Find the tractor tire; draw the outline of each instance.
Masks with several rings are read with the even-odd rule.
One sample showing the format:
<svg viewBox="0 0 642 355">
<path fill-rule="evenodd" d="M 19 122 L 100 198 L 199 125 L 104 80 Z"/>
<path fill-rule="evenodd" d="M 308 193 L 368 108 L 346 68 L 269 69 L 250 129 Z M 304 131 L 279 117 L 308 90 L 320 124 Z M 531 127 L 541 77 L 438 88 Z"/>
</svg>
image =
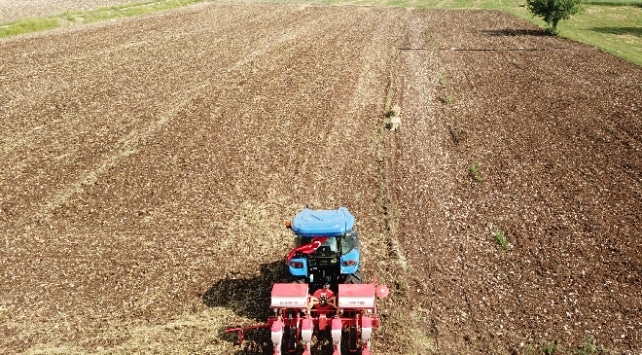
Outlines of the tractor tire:
<svg viewBox="0 0 642 355">
<path fill-rule="evenodd" d="M 347 237 L 351 237 L 353 241 L 353 248 L 359 251 L 360 245 L 359 235 L 357 230 L 353 230 L 347 234 Z"/>
<path fill-rule="evenodd" d="M 284 337 L 288 340 L 283 342 L 283 346 L 285 347 L 286 353 L 291 353 L 296 351 L 297 345 L 297 341 L 296 337 L 298 332 L 297 325 L 290 325 L 285 327 L 284 332 Z M 288 323 L 291 324 L 293 316 L 291 312 L 288 316 Z"/>
<path fill-rule="evenodd" d="M 349 330 L 349 337 L 348 335 L 349 343 L 349 349 L 350 353 L 354 353 L 357 351 L 358 337 L 357 330 L 356 326 L 350 326 L 348 332 Z"/>
<path fill-rule="evenodd" d="M 362 277 L 359 269 L 358 268 L 355 272 L 347 276 L 344 283 L 347 284 L 361 284 L 362 282 Z"/>
</svg>

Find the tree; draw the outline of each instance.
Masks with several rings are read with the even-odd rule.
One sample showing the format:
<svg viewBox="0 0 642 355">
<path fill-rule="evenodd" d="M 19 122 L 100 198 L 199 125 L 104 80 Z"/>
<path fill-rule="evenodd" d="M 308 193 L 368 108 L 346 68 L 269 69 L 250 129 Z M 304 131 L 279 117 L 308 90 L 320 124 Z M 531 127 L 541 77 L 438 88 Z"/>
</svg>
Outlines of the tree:
<svg viewBox="0 0 642 355">
<path fill-rule="evenodd" d="M 528 10 L 535 16 L 542 17 L 545 22 L 550 26 L 550 30 L 553 34 L 557 32 L 557 25 L 559 21 L 568 19 L 573 15 L 578 13 L 580 9 L 580 4 L 581 0 L 526 0 Z"/>
</svg>

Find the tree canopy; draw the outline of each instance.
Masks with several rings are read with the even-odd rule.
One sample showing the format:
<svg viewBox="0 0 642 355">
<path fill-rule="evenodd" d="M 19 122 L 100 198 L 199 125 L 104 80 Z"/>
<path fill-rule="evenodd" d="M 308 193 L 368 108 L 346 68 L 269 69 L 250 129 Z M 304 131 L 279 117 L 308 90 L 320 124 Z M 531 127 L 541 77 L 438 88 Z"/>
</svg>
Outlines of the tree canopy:
<svg viewBox="0 0 642 355">
<path fill-rule="evenodd" d="M 527 0 L 527 9 L 535 16 L 542 17 L 545 22 L 550 26 L 551 32 L 555 33 L 557 30 L 557 26 L 560 20 L 564 20 L 568 19 L 573 15 L 578 13 L 580 9 L 580 4 L 581 0 Z"/>
</svg>

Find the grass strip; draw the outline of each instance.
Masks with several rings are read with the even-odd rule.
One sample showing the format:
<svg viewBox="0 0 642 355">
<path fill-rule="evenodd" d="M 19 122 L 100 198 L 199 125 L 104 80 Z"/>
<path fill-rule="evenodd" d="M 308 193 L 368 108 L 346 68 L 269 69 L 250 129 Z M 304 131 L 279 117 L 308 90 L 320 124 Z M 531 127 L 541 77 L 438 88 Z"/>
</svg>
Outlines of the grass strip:
<svg viewBox="0 0 642 355">
<path fill-rule="evenodd" d="M 642 7 L 642 0 L 583 0 L 581 4 L 592 5 L 615 6 L 635 6 Z"/>
<path fill-rule="evenodd" d="M 155 1 L 146 1 L 137 3 L 122 5 L 97 8 L 97 9 L 82 11 L 72 11 L 50 16 L 23 19 L 16 21 L 3 24 L 0 24 L 0 38 L 2 38 L 57 28 L 82 23 L 89 23 L 108 20 L 138 16 L 177 8 L 211 0 L 159 0 Z"/>
<path fill-rule="evenodd" d="M 26 19 L 22 19 L 8 24 L 0 25 L 0 38 L 14 36 L 26 33 L 38 32 L 59 27 L 59 21 L 54 18 L 28 18 Z"/>
<path fill-rule="evenodd" d="M 622 6 L 583 5 L 583 11 L 567 21 L 561 21 L 558 27 L 560 36 L 587 44 L 636 64 L 642 66 L 642 7 Z"/>
</svg>

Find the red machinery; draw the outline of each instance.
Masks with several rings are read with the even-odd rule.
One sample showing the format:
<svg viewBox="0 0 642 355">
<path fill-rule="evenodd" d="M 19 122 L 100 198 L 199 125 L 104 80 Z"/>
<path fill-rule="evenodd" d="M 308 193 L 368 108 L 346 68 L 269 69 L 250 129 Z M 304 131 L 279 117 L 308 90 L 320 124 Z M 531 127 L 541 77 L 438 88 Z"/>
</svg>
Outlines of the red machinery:
<svg viewBox="0 0 642 355">
<path fill-rule="evenodd" d="M 370 355 L 372 331 L 377 329 L 379 325 L 379 319 L 376 312 L 375 297 L 384 298 L 388 295 L 388 289 L 384 286 L 377 286 L 373 284 L 339 284 L 337 293 L 327 288 L 319 288 L 311 296 L 308 292 L 308 284 L 300 283 L 276 283 L 272 287 L 270 308 L 274 311 L 274 316 L 269 317 L 264 324 L 226 329 L 226 332 L 238 332 L 239 343 L 243 341 L 243 331 L 253 329 L 270 328 L 274 354 L 281 355 L 283 350 L 287 353 L 297 353 L 302 342 L 303 355 L 310 355 L 314 335 L 321 337 L 330 335 L 333 346 L 333 355 L 341 354 L 342 338 L 347 338 L 348 348 L 352 354 L 360 349 L 362 355 Z"/>
</svg>

